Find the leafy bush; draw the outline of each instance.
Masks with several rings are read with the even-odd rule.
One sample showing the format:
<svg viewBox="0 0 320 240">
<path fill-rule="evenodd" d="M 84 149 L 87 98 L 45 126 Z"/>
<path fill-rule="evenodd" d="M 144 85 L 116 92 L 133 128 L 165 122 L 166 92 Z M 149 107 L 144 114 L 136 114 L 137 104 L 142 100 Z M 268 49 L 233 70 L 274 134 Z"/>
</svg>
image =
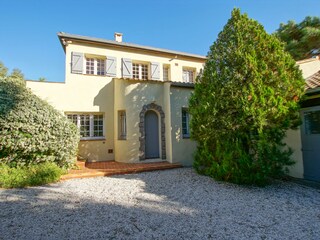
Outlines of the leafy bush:
<svg viewBox="0 0 320 240">
<path fill-rule="evenodd" d="M 217 41 L 211 46 L 203 72 L 195 84 L 195 90 L 190 100 L 191 126 L 191 135 L 198 143 L 198 148 L 195 157 L 194 167 L 199 172 L 213 177 L 217 179 L 242 184 L 250 184 L 263 185 L 267 183 L 269 178 L 281 176 L 286 170 L 286 166 L 294 164 L 290 157 L 292 151 L 282 141 L 288 129 L 297 127 L 300 122 L 299 113 L 299 105 L 297 101 L 304 93 L 304 80 L 301 73 L 292 57 L 284 51 L 284 45 L 274 36 L 267 34 L 262 25 L 251 19 L 245 14 L 241 14 L 239 8 L 232 11 L 232 17 L 219 35 Z"/>
<path fill-rule="evenodd" d="M 7 188 L 18 188 L 22 187 L 31 186 L 41 185 L 58 181 L 60 177 L 65 171 L 53 163 L 42 163 L 37 165 L 22 166 L 14 167 L 9 167 L 8 165 L 2 164 L 0 166 L 0 187 Z"/>
<path fill-rule="evenodd" d="M 8 164 L 10 166 L 19 166 L 36 164 L 46 162 L 52 162 L 61 167 L 70 167 L 74 162 L 79 140 L 79 135 L 77 127 L 73 124 L 64 116 L 45 101 L 39 98 L 26 88 L 22 73 L 16 70 L 10 75 L 7 74 L 4 66 L 0 64 L 0 145 L 0 162 Z"/>
</svg>

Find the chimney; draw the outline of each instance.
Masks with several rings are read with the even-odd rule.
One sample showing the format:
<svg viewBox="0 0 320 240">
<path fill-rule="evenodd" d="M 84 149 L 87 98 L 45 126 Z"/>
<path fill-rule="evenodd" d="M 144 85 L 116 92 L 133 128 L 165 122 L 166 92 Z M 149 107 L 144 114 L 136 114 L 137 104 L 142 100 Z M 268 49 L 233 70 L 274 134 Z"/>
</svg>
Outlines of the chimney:
<svg viewBox="0 0 320 240">
<path fill-rule="evenodd" d="M 115 32 L 114 35 L 115 41 L 118 42 L 122 42 L 122 38 L 123 34 L 121 33 L 119 33 Z"/>
</svg>

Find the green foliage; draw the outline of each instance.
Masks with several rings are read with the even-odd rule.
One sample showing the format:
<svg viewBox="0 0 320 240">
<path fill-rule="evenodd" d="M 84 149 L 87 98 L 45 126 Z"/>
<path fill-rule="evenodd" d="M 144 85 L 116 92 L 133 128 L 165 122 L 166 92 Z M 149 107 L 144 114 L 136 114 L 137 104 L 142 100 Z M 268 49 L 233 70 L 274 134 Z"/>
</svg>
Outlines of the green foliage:
<svg viewBox="0 0 320 240">
<path fill-rule="evenodd" d="M 15 167 L 10 167 L 4 164 L 0 164 L 0 187 L 5 188 L 19 188 L 28 186 L 32 186 L 41 185 L 58 181 L 62 175 L 65 171 L 53 163 L 43 163 L 36 165 L 23 166 Z"/>
<path fill-rule="evenodd" d="M 0 63 L 0 78 L 2 78 L 6 76 L 7 76 L 8 70 L 1 61 Z"/>
<path fill-rule="evenodd" d="M 189 106 L 191 115 L 191 135 L 198 143 L 198 148 L 195 157 L 194 167 L 198 172 L 223 180 L 241 184 L 250 184 L 263 185 L 267 183 L 269 178 L 281 176 L 285 171 L 287 166 L 294 163 L 289 159 L 292 152 L 282 141 L 288 129 L 297 127 L 300 122 L 297 99 L 302 97 L 304 90 L 304 80 L 300 71 L 291 56 L 285 52 L 283 44 L 274 36 L 267 34 L 262 26 L 256 21 L 251 19 L 245 14 L 241 14 L 239 9 L 234 9 L 231 18 L 220 33 L 216 42 L 211 46 L 203 72 L 195 84 L 195 90 L 190 100 Z"/>
<path fill-rule="evenodd" d="M 53 162 L 62 167 L 69 167 L 73 164 L 77 150 L 79 139 L 79 135 L 77 127 L 73 124 L 64 116 L 47 103 L 39 98 L 26 88 L 24 79 L 20 71 L 14 70 L 11 75 L 4 75 L 0 77 L 0 162 L 13 166 L 36 164 L 44 162 Z"/>
<path fill-rule="evenodd" d="M 320 17 L 313 17 L 307 16 L 302 22 L 297 24 L 292 19 L 285 24 L 281 23 L 279 28 L 274 34 L 286 43 L 286 49 L 292 56 L 296 60 L 300 60 L 312 56 L 312 52 L 319 54 L 320 52 Z"/>
</svg>

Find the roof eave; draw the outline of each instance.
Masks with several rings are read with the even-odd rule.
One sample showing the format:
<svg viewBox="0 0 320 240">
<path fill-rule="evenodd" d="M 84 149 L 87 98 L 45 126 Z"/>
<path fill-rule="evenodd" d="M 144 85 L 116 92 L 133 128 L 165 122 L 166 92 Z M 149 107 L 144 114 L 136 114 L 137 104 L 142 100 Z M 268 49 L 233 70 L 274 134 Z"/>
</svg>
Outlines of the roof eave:
<svg viewBox="0 0 320 240">
<path fill-rule="evenodd" d="M 135 49 L 142 50 L 150 52 L 156 52 L 161 53 L 168 54 L 174 57 L 174 56 L 178 56 L 196 59 L 205 61 L 208 58 L 205 56 L 195 54 L 191 54 L 183 52 L 176 51 L 145 46 L 134 44 L 129 43 L 119 42 L 108 40 L 83 36 L 64 33 L 60 32 L 56 35 L 58 35 L 60 42 L 63 47 L 65 52 L 65 45 L 66 47 L 65 39 L 75 40 L 80 41 L 93 43 L 106 45 L 114 47 L 120 47 L 130 49 Z"/>
</svg>

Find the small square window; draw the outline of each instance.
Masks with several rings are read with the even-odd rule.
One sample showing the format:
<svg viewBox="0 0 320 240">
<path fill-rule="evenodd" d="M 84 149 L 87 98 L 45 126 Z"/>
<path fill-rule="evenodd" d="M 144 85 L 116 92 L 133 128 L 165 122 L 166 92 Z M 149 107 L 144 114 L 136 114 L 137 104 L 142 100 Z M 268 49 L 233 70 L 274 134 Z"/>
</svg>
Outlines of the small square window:
<svg viewBox="0 0 320 240">
<path fill-rule="evenodd" d="M 188 69 L 183 69 L 183 80 L 184 82 L 188 82 L 190 83 L 194 82 L 194 77 L 195 73 L 194 75 L 194 70 Z"/>
</svg>

